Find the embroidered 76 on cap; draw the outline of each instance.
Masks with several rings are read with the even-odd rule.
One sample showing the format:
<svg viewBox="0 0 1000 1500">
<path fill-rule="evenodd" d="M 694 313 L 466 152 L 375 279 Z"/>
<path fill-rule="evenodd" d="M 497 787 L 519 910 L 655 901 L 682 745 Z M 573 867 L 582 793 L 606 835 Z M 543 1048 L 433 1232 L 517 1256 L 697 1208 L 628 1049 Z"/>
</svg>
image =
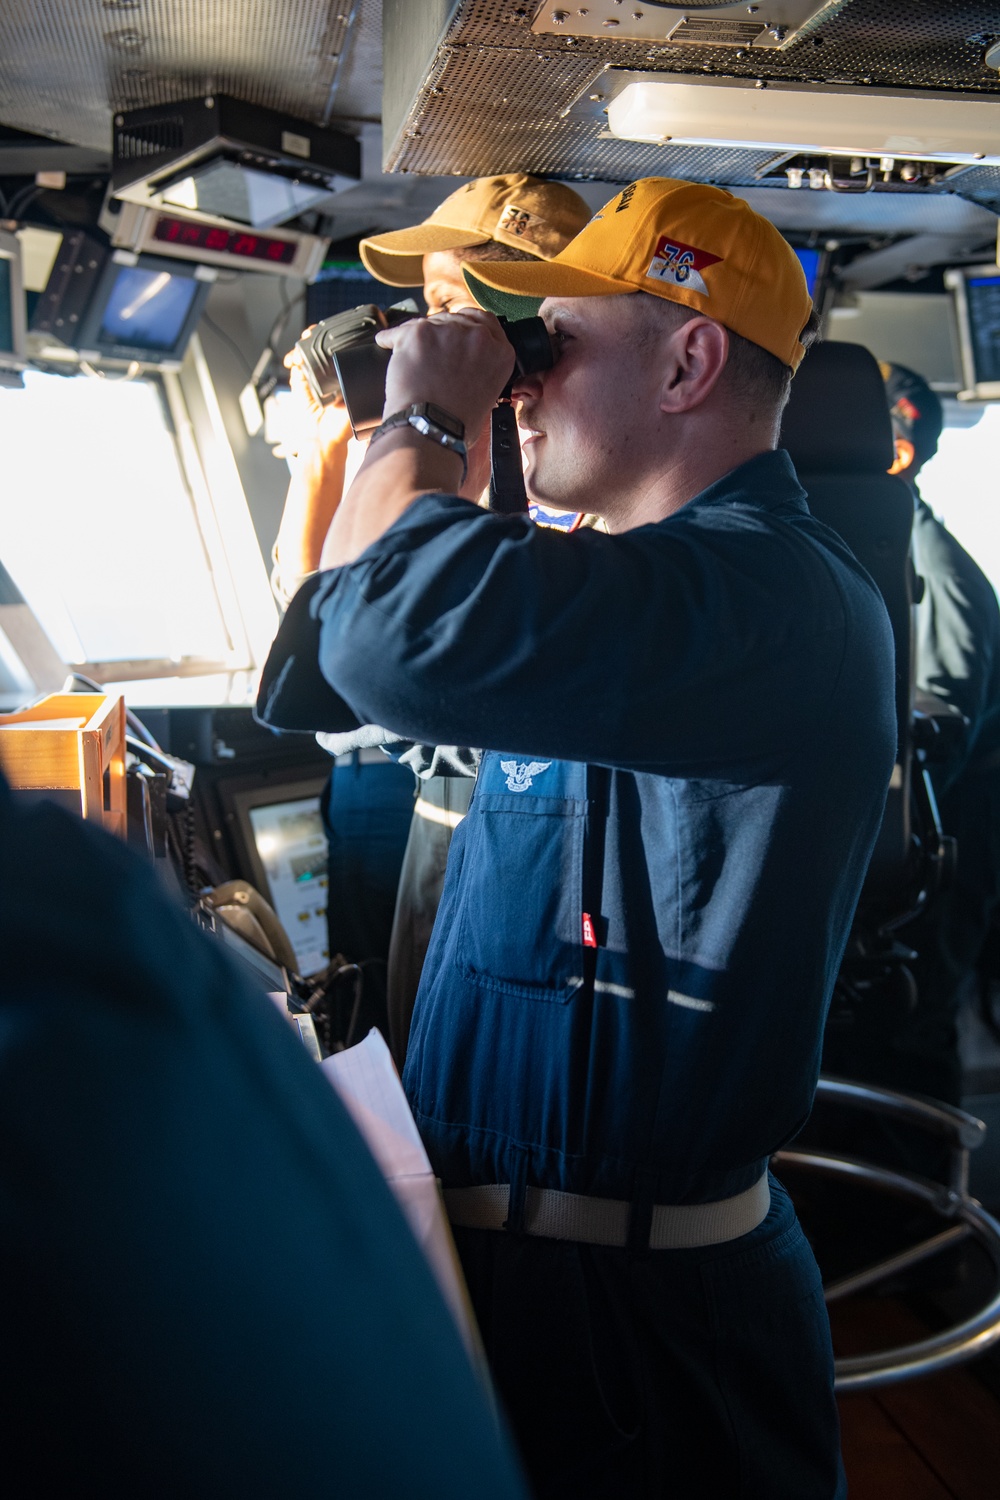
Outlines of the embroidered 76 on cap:
<svg viewBox="0 0 1000 1500">
<path fill-rule="evenodd" d="M 805 352 L 799 337 L 814 310 L 803 272 L 795 253 L 771 223 L 751 209 L 746 202 L 721 189 L 665 178 L 646 178 L 629 185 L 605 205 L 559 255 L 546 263 L 477 263 L 463 268 L 467 284 L 481 306 L 514 319 L 534 315 L 544 298 L 623 294 L 641 291 L 690 307 L 761 347 L 795 370 Z"/>
<path fill-rule="evenodd" d="M 394 286 L 417 286 L 423 282 L 422 257 L 428 252 L 465 249 L 492 241 L 521 249 L 535 258 L 547 259 L 556 255 L 585 226 L 591 212 L 582 198 L 567 186 L 518 172 L 475 179 L 449 195 L 425 221 L 413 227 L 362 238 L 358 251 L 367 270 L 379 280 Z"/>
</svg>

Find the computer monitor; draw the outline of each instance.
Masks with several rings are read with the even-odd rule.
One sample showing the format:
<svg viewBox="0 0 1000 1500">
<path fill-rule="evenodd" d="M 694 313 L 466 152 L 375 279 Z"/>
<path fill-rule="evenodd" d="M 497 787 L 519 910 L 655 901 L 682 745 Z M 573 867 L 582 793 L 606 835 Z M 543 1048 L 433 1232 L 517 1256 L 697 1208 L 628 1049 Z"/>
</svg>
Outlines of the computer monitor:
<svg viewBox="0 0 1000 1500">
<path fill-rule="evenodd" d="M 156 196 L 166 205 L 200 212 L 228 222 L 266 229 L 288 222 L 329 199 L 332 189 L 330 182 L 304 183 L 291 175 L 294 168 L 282 175 L 271 163 L 266 171 L 251 169 L 244 161 L 229 159 L 221 154 L 159 187 Z"/>
<path fill-rule="evenodd" d="M 0 231 L 0 369 L 15 370 L 23 368 L 26 359 L 25 336 L 26 326 L 21 247 L 16 235 Z"/>
<path fill-rule="evenodd" d="M 799 261 L 806 279 L 808 291 L 818 315 L 822 318 L 826 311 L 833 284 L 831 274 L 831 255 L 827 249 L 808 246 L 792 246 Z"/>
<path fill-rule="evenodd" d="M 798 247 L 795 252 L 805 274 L 809 293 L 815 301 L 823 251 L 814 248 Z"/>
<path fill-rule="evenodd" d="M 359 260 L 342 260 L 326 263 L 306 288 L 305 324 L 309 325 L 364 304 L 387 308 L 411 297 L 423 311 L 425 307 L 420 288 L 404 288 L 389 286 L 373 277 Z"/>
<path fill-rule="evenodd" d="M 945 284 L 952 293 L 956 319 L 964 388 L 960 394 L 963 398 L 984 401 L 1000 400 L 1000 266 L 994 264 L 949 269 L 945 274 Z"/>
<path fill-rule="evenodd" d="M 293 946 L 300 975 L 306 978 L 324 968 L 330 960 L 327 923 L 327 842 L 320 811 L 320 797 L 325 784 L 324 777 L 280 783 L 269 783 L 231 794 L 230 802 L 236 819 L 239 842 L 245 850 L 255 885 L 275 911 Z"/>
<path fill-rule="evenodd" d="M 215 276 L 206 278 L 198 266 L 162 257 L 116 253 L 104 266 L 80 323 L 74 343 L 81 354 L 93 352 L 102 357 L 160 366 L 180 363 L 203 310 Z"/>
</svg>

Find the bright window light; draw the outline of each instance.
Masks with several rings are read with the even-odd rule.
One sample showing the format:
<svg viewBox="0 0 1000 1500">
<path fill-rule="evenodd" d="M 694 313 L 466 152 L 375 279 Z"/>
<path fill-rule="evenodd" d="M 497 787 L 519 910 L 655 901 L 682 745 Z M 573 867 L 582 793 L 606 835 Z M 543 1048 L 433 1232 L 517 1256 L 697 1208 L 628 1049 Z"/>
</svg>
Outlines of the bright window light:
<svg viewBox="0 0 1000 1500">
<path fill-rule="evenodd" d="M 997 455 L 1000 450 L 1000 403 L 986 406 L 981 420 L 972 427 L 944 428 L 937 453 L 917 477 L 921 495 L 938 517 L 980 566 L 1000 594 L 1000 488 L 998 484 Z"/>
<path fill-rule="evenodd" d="M 3 456 L 5 504 L 0 509 L 0 557 L 63 659 L 73 663 L 151 662 L 179 664 L 192 658 L 235 667 L 248 665 L 234 657 L 203 543 L 157 388 L 152 383 L 56 376 L 28 370 L 22 390 L 0 389 L 0 452 Z"/>
</svg>

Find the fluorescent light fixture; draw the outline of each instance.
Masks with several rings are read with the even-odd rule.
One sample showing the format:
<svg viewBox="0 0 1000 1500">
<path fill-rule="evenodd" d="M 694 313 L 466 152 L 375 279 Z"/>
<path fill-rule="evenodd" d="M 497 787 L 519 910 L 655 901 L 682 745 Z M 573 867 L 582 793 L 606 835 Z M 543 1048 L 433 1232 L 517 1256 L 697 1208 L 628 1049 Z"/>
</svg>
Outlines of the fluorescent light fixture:
<svg viewBox="0 0 1000 1500">
<path fill-rule="evenodd" d="M 856 155 L 954 163 L 1000 164 L 1000 110 L 996 100 L 841 88 L 803 89 L 770 84 L 765 89 L 740 82 L 721 84 L 699 80 L 665 81 L 662 76 L 645 74 L 624 85 L 606 109 L 611 134 L 620 139 L 693 145 L 723 145 L 839 155 Z"/>
</svg>

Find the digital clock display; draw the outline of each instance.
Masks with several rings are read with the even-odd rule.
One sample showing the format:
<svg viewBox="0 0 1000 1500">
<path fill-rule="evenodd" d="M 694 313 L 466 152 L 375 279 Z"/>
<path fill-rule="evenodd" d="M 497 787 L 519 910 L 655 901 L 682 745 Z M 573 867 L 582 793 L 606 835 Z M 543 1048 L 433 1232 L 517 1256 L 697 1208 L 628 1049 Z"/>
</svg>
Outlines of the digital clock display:
<svg viewBox="0 0 1000 1500">
<path fill-rule="evenodd" d="M 281 265 L 290 264 L 295 258 L 296 242 L 239 230 L 231 230 L 186 219 L 160 215 L 157 219 L 153 237 L 160 242 L 208 252 L 222 253 L 245 259 Z"/>
</svg>

